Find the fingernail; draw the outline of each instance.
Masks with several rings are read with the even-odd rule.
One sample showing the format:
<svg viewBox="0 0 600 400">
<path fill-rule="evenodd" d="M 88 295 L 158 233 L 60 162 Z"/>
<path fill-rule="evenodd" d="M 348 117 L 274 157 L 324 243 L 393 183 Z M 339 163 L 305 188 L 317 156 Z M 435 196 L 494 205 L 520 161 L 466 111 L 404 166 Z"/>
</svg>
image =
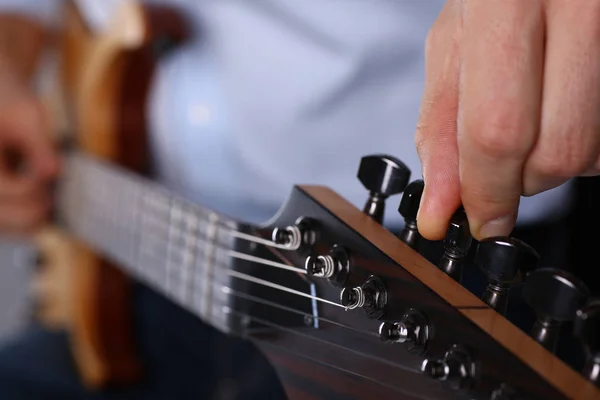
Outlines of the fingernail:
<svg viewBox="0 0 600 400">
<path fill-rule="evenodd" d="M 488 222 L 482 225 L 479 232 L 481 239 L 489 237 L 498 236 L 508 236 L 514 227 L 516 220 L 516 215 L 511 214 L 496 219 Z"/>
</svg>

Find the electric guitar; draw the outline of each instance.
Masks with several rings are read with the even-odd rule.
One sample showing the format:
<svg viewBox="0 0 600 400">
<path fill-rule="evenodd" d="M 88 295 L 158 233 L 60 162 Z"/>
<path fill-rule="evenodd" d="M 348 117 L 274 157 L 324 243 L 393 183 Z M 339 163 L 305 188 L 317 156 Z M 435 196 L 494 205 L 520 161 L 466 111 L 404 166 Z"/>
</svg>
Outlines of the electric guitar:
<svg viewBox="0 0 600 400">
<path fill-rule="evenodd" d="M 133 350 L 127 289 L 132 278 L 146 283 L 207 323 L 228 334 L 241 335 L 255 342 L 275 367 L 290 399 L 338 398 L 361 399 L 600 399 L 599 302 L 590 298 L 584 283 L 565 271 L 537 268 L 538 255 L 533 248 L 514 238 L 493 238 L 477 243 L 470 238 L 465 214 L 459 209 L 451 222 L 439 256 L 425 256 L 415 221 L 424 182 L 410 180 L 410 171 L 393 156 L 373 155 L 357 160 L 358 176 L 370 193 L 362 211 L 325 186 L 294 186 L 286 203 L 271 220 L 259 226 L 242 223 L 173 194 L 150 179 L 145 148 L 144 98 L 158 50 L 185 40 L 184 25 L 173 10 L 137 5 L 122 10 L 113 29 L 103 37 L 92 38 L 73 8 L 65 48 L 67 77 L 79 76 L 64 86 L 69 88 L 79 145 L 65 156 L 64 174 L 57 191 L 58 225 L 39 237 L 46 261 L 36 282 L 41 305 L 39 315 L 47 324 L 69 328 L 82 378 L 92 389 L 113 383 L 135 382 L 142 370 Z M 555 353 L 561 324 L 573 322 L 574 331 L 561 333 L 579 340 L 586 362 L 580 366 L 560 359 Z M 403 192 L 399 210 L 407 221 L 403 233 L 394 234 L 381 225 L 386 198 Z M 513 287 L 518 287 L 534 315 L 526 331 L 507 317 Z M 475 294 L 460 283 L 465 274 L 476 268 L 490 281 L 484 293 Z M 83 61 L 73 60 L 76 53 Z"/>
</svg>

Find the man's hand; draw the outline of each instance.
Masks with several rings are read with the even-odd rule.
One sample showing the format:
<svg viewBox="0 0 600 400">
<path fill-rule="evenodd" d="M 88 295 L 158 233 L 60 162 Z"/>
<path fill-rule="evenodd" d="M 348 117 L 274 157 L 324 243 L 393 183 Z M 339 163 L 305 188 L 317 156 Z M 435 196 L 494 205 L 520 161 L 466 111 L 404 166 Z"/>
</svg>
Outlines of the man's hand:
<svg viewBox="0 0 600 400">
<path fill-rule="evenodd" d="M 423 168 L 425 189 L 418 217 L 419 230 L 424 237 L 434 240 L 443 238 L 451 215 L 463 203 L 475 238 L 509 234 L 514 225 L 521 195 L 530 196 L 555 187 L 576 176 L 600 174 L 600 0 L 449 0 L 429 33 L 426 51 L 426 83 L 420 118 L 415 140 Z"/>
<path fill-rule="evenodd" d="M 55 176 L 58 170 L 58 161 L 50 142 L 42 106 L 25 87 L 3 74 L 0 80 L 0 233 L 21 235 L 31 233 L 44 219 L 50 210 L 51 200 L 47 185 Z M 20 165 L 15 165 L 15 161 L 19 161 Z"/>
</svg>

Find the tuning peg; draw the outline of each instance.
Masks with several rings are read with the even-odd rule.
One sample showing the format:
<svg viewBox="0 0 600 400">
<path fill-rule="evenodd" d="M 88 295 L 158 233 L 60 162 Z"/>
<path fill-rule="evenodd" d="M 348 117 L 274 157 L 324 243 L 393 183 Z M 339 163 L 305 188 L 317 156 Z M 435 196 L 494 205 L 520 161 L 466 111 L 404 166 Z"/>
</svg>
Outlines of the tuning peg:
<svg viewBox="0 0 600 400">
<path fill-rule="evenodd" d="M 311 218 L 301 217 L 292 225 L 282 228 L 275 227 L 272 231 L 272 240 L 274 244 L 283 249 L 293 251 L 313 246 L 317 238 L 317 233 L 315 229 L 316 223 Z"/>
<path fill-rule="evenodd" d="M 360 181 L 369 192 L 369 197 L 364 207 L 363 212 L 370 216 L 380 224 L 383 220 L 385 201 L 389 196 L 401 193 L 406 187 L 410 178 L 411 172 L 409 168 L 397 158 L 387 155 L 371 155 L 362 157 L 357 177 Z"/>
<path fill-rule="evenodd" d="M 577 311 L 574 323 L 573 335 L 582 342 L 586 355 L 587 359 L 584 367 L 581 373 L 585 376 L 597 386 L 600 387 L 600 299 L 596 299 L 583 308 Z"/>
<path fill-rule="evenodd" d="M 440 268 L 454 279 L 460 281 L 462 270 L 463 259 L 467 254 L 470 248 L 472 242 L 472 238 L 468 221 L 467 216 L 462 206 L 454 214 L 451 219 L 444 242 L 444 253 L 437 267 Z"/>
<path fill-rule="evenodd" d="M 540 258 L 537 252 L 530 246 L 524 242 L 516 238 L 510 237 L 489 237 L 480 241 L 477 248 L 474 260 L 475 265 L 480 268 L 487 277 L 489 283 L 482 297 L 485 302 L 500 313 L 505 315 L 508 301 L 508 291 L 511 284 L 514 284 L 518 275 L 524 276 L 529 272 L 536 268 Z"/>
<path fill-rule="evenodd" d="M 406 187 L 400 203 L 398 211 L 404 217 L 405 225 L 399 236 L 403 241 L 413 248 L 417 247 L 420 236 L 418 232 L 417 224 L 417 220 L 416 220 L 424 187 L 424 180 L 415 180 Z"/>
<path fill-rule="evenodd" d="M 564 270 L 552 268 L 542 268 L 529 273 L 525 282 L 522 293 L 525 300 L 538 316 L 531 332 L 531 336 L 550 351 L 554 352 L 556 347 L 560 325 L 564 322 L 574 319 L 578 309 L 584 305 L 589 294 L 589 290 L 582 281 Z"/>
</svg>

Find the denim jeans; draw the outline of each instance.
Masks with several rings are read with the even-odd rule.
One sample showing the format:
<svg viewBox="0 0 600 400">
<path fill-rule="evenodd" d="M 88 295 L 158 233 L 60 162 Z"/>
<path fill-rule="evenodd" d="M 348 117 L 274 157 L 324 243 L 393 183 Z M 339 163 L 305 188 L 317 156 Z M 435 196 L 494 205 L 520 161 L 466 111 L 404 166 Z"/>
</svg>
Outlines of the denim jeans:
<svg viewBox="0 0 600 400">
<path fill-rule="evenodd" d="M 34 325 L 0 347 L 0 398 L 8 400 L 58 399 L 62 400 L 79 399 L 109 400 L 126 399 L 172 400 L 181 399 L 227 399 L 236 400 L 273 399 L 285 399 L 285 395 L 274 370 L 258 350 L 249 342 L 222 334 L 143 285 L 137 283 L 133 293 L 138 349 L 146 370 L 142 381 L 135 385 L 92 392 L 85 390 L 79 381 L 74 361 L 70 351 L 68 337 L 65 332 L 51 332 Z"/>
</svg>

